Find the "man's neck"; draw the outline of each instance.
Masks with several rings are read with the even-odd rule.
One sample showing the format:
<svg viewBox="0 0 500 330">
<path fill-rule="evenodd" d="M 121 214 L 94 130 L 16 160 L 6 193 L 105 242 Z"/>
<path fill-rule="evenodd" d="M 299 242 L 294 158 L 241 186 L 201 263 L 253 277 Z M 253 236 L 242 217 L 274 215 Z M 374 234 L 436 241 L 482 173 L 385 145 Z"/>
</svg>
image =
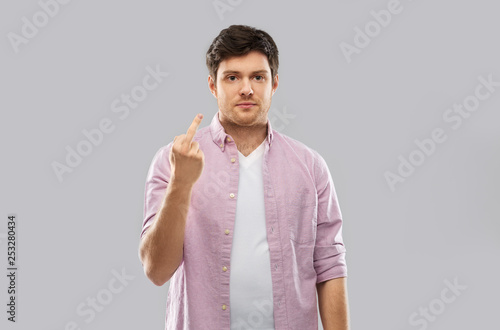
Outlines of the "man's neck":
<svg viewBox="0 0 500 330">
<path fill-rule="evenodd" d="M 245 156 L 249 155 L 253 151 L 266 139 L 267 135 L 267 124 L 260 126 L 243 126 L 235 125 L 231 123 L 224 123 L 220 122 L 224 128 L 225 132 L 233 138 L 238 150 Z"/>
</svg>

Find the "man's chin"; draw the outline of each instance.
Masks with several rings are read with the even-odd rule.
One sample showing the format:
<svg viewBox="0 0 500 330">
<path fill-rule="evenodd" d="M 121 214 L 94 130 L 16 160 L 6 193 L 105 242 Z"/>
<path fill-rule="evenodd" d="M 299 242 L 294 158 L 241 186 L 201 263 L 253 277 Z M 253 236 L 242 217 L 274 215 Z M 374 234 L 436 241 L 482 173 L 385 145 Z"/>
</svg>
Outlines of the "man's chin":
<svg viewBox="0 0 500 330">
<path fill-rule="evenodd" d="M 257 118 L 255 110 L 247 109 L 243 109 L 236 108 L 233 112 L 233 118 L 235 122 L 242 126 L 248 126 L 253 125 Z"/>
<path fill-rule="evenodd" d="M 234 115 L 241 118 L 247 118 L 254 117 L 257 112 L 257 109 L 251 108 L 245 108 L 235 107 L 233 110 Z"/>
</svg>

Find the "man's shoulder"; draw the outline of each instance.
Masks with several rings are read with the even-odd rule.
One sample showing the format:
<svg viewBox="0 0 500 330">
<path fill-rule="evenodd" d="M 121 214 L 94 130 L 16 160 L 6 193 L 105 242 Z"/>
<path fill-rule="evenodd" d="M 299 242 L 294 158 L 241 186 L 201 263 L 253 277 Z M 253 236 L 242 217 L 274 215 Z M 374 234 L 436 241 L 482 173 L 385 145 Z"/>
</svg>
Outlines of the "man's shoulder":
<svg viewBox="0 0 500 330">
<path fill-rule="evenodd" d="M 319 183 L 324 182 L 330 177 L 330 170 L 328 164 L 320 153 L 315 149 L 296 139 L 282 133 L 279 133 L 274 136 L 281 142 L 282 147 L 288 150 L 287 154 L 292 154 L 295 160 L 291 160 L 289 156 L 287 161 L 294 161 L 298 164 L 300 164 L 309 170 L 315 181 Z"/>
<path fill-rule="evenodd" d="M 273 129 L 274 138 L 277 139 L 282 147 L 294 152 L 299 158 L 307 161 L 311 161 L 316 162 L 322 158 L 318 151 L 305 143 Z"/>
</svg>

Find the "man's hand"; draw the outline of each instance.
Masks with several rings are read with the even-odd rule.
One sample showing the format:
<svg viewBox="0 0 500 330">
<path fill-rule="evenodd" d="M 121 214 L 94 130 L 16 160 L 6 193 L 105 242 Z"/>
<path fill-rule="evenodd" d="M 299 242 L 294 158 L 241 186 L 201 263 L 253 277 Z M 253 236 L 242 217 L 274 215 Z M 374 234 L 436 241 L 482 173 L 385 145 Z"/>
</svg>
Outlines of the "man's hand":
<svg viewBox="0 0 500 330">
<path fill-rule="evenodd" d="M 197 114 L 187 131 L 187 133 L 175 137 L 170 153 L 169 158 L 171 166 L 171 179 L 178 183 L 185 185 L 194 185 L 201 175 L 204 165 L 204 155 L 201 149 L 199 149 L 199 143 L 192 140 L 202 120 L 203 116 L 202 114 Z"/>
</svg>

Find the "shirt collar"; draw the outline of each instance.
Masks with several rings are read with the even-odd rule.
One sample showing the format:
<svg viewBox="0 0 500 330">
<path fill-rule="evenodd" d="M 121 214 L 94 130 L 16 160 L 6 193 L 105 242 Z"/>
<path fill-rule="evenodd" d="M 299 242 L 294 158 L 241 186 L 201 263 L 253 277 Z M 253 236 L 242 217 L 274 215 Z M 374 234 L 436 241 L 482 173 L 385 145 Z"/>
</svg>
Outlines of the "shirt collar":
<svg viewBox="0 0 500 330">
<path fill-rule="evenodd" d="M 211 122 L 210 126 L 210 130 L 214 143 L 219 147 L 221 151 L 224 151 L 225 145 L 226 142 L 230 142 L 227 139 L 229 135 L 225 132 L 224 128 L 221 124 L 219 119 L 219 115 L 220 109 L 214 116 Z M 273 137 L 273 133 L 270 121 L 268 117 L 267 122 L 267 135 L 266 140 L 270 147 L 272 144 Z"/>
</svg>

